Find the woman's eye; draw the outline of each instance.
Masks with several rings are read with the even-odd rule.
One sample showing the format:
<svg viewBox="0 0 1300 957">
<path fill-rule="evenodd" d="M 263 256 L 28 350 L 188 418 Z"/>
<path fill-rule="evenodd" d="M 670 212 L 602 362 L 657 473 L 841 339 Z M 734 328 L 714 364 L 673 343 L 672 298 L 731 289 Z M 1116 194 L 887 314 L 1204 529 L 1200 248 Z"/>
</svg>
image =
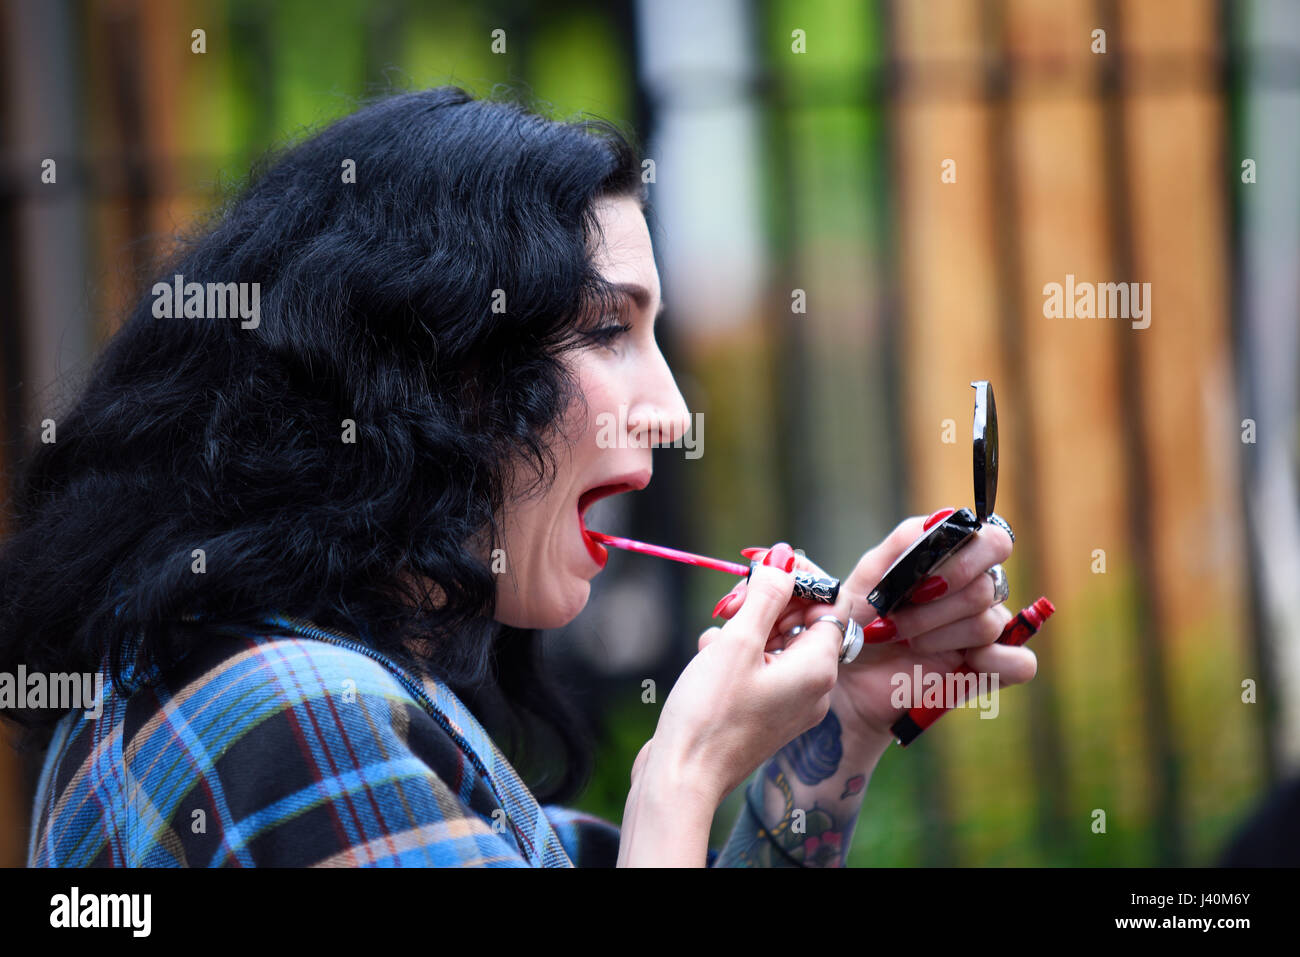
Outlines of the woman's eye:
<svg viewBox="0 0 1300 957">
<path fill-rule="evenodd" d="M 608 324 L 588 331 L 586 335 L 592 341 L 601 345 L 608 345 L 633 328 L 630 324 L 621 322 Z"/>
</svg>

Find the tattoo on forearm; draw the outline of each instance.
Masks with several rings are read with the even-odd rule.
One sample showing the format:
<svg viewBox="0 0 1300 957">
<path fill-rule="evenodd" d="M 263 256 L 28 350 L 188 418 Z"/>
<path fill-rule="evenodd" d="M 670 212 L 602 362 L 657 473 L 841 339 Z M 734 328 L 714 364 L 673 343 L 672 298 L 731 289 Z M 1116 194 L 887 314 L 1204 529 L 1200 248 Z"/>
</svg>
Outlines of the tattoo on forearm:
<svg viewBox="0 0 1300 957">
<path fill-rule="evenodd" d="M 829 710 L 821 723 L 787 744 L 779 753 L 788 762 L 797 778 L 806 785 L 813 786 L 830 777 L 836 772 L 843 756 L 842 731 L 841 725 L 833 710 Z"/>
<path fill-rule="evenodd" d="M 840 798 L 845 799 L 862 791 L 865 786 L 865 775 L 855 775 L 847 779 L 845 786 L 845 790 L 841 793 Z"/>
<path fill-rule="evenodd" d="M 781 867 L 800 866 L 844 866 L 860 806 L 855 804 L 852 811 L 824 807 L 814 799 L 811 808 L 797 809 L 794 788 L 782 767 L 783 761 L 802 785 L 812 787 L 835 776 L 843 755 L 840 723 L 832 711 L 820 725 L 791 742 L 763 767 L 760 775 L 746 788 L 746 801 L 731 835 L 718 860 L 717 866 Z M 842 801 L 863 793 L 867 777 L 857 773 L 844 779 L 841 787 L 831 780 L 821 797 L 833 804 L 836 792 Z M 772 824 L 764 821 L 766 795 L 775 792 L 783 802 L 779 819 Z"/>
</svg>

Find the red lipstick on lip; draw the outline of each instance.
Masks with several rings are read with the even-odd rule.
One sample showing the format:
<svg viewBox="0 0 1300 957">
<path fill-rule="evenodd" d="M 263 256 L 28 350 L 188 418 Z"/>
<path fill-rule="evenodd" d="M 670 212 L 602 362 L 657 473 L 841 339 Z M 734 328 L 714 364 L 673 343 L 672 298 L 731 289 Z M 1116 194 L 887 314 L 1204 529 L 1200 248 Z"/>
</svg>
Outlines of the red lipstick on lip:
<svg viewBox="0 0 1300 957">
<path fill-rule="evenodd" d="M 608 553 L 593 537 L 596 533 L 592 533 L 586 529 L 584 519 L 579 511 L 579 523 L 584 544 L 593 560 L 603 569 L 607 563 Z"/>
<path fill-rule="evenodd" d="M 578 522 L 581 536 L 590 556 L 599 567 L 604 568 L 608 557 L 606 550 L 592 537 L 598 533 L 591 533 L 585 526 L 585 512 L 592 504 L 601 499 L 625 492 L 638 490 L 648 484 L 648 475 L 638 484 L 631 482 L 604 485 L 595 487 L 582 494 L 577 502 Z"/>
<path fill-rule="evenodd" d="M 1013 646 L 1023 646 L 1038 630 L 1055 609 L 1051 601 L 1044 596 L 1025 608 L 1008 622 L 996 643 Z M 900 745 L 905 747 L 950 709 L 941 707 L 925 707 L 918 706 L 910 709 L 891 726 L 891 730 Z M 957 670 L 956 674 L 973 674 L 972 669 L 964 666 Z"/>
</svg>

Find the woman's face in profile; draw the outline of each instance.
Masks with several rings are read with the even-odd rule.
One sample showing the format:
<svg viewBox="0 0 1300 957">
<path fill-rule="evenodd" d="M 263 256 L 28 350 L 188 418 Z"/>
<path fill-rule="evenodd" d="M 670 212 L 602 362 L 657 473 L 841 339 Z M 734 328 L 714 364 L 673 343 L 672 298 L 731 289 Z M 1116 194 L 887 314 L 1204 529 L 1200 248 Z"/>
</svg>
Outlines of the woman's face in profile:
<svg viewBox="0 0 1300 957">
<path fill-rule="evenodd" d="M 689 423 L 688 409 L 654 337 L 655 318 L 662 297 L 647 224 L 635 198 L 601 200 L 595 209 L 604 231 L 604 243 L 595 256 L 595 264 L 609 282 L 627 286 L 621 315 L 601 317 L 594 327 L 608 330 L 597 340 L 567 355 L 582 398 L 568 409 L 556 450 L 555 480 L 544 491 L 511 501 L 503 527 L 504 571 L 498 574 L 496 621 L 520 628 L 556 628 L 568 623 L 584 608 L 590 594 L 590 579 L 604 567 L 604 550 L 583 535 L 582 515 L 594 500 L 644 487 L 652 477 L 652 444 L 670 443 L 681 437 Z"/>
</svg>

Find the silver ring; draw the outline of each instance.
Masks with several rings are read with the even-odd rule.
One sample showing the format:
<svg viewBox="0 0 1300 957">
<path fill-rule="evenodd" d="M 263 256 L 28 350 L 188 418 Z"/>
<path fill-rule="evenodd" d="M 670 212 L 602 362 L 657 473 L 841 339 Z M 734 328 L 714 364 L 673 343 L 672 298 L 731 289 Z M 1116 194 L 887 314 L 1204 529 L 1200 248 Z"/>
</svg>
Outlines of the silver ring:
<svg viewBox="0 0 1300 957">
<path fill-rule="evenodd" d="M 787 641 L 805 630 L 805 626 L 797 625 L 792 628 L 779 637 Z M 770 653 L 774 655 L 780 655 L 785 649 L 783 647 L 775 649 Z"/>
<path fill-rule="evenodd" d="M 991 513 L 987 519 L 987 523 L 995 525 L 1003 529 L 1009 536 L 1014 545 L 1015 540 L 1015 536 L 1009 523 L 1003 518 L 995 513 Z"/>
<path fill-rule="evenodd" d="M 853 619 L 849 618 L 844 642 L 841 647 L 840 662 L 844 664 L 849 664 L 858 656 L 865 642 L 865 634 L 861 625 Z"/>
<path fill-rule="evenodd" d="M 985 571 L 993 579 L 994 589 L 994 600 L 992 605 L 996 605 L 1006 601 L 1009 596 L 1009 581 L 1002 564 L 996 564 Z"/>
<path fill-rule="evenodd" d="M 840 630 L 843 635 L 847 632 L 847 627 L 843 621 L 832 615 L 824 615 L 817 618 L 815 622 L 828 621 L 835 625 Z"/>
<path fill-rule="evenodd" d="M 841 630 L 843 637 L 839 657 L 840 662 L 846 664 L 852 662 L 860 651 L 864 641 L 864 634 L 860 625 L 854 620 L 850 618 L 847 625 L 835 616 L 829 615 L 824 615 L 815 620 L 819 622 L 828 621 Z"/>
</svg>

